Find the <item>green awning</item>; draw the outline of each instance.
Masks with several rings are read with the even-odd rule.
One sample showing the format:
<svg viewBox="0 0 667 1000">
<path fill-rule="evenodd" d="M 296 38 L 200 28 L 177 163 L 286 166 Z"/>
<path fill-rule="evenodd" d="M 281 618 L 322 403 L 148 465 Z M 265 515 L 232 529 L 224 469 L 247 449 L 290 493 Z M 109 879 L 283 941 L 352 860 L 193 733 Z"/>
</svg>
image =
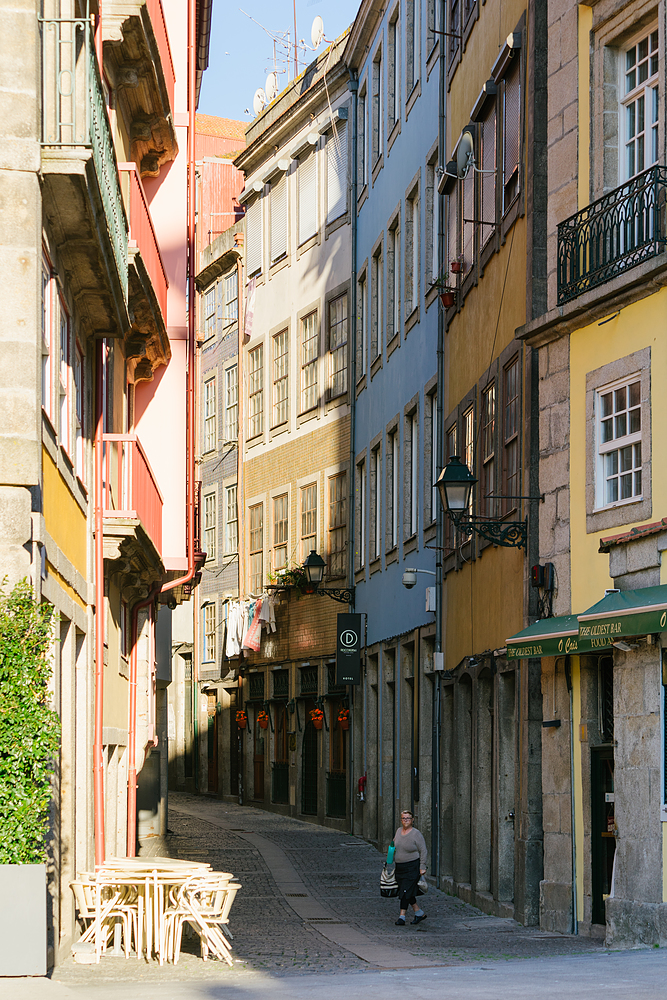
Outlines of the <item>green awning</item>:
<svg viewBox="0 0 667 1000">
<path fill-rule="evenodd" d="M 508 659 L 538 658 L 548 656 L 556 656 L 591 652 L 593 649 L 608 648 L 611 644 L 610 640 L 592 642 L 591 638 L 582 638 L 579 632 L 579 623 L 576 614 L 549 618 L 537 622 L 506 640 L 507 654 Z"/>
<path fill-rule="evenodd" d="M 611 643 L 621 637 L 656 633 L 667 630 L 667 585 L 610 593 L 596 604 L 578 616 L 579 628 L 579 636 L 588 640 L 597 648 Z"/>
</svg>

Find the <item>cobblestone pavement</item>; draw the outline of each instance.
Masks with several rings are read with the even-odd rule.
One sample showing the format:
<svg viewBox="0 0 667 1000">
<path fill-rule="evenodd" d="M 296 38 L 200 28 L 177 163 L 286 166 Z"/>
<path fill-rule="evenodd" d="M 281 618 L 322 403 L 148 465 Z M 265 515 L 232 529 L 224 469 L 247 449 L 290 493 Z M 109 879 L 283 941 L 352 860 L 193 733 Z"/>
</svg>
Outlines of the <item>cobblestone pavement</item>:
<svg viewBox="0 0 667 1000">
<path fill-rule="evenodd" d="M 209 861 L 214 869 L 232 871 L 242 884 L 232 911 L 234 970 L 217 961 L 202 962 L 194 942 L 186 943 L 178 966 L 105 956 L 99 966 L 81 966 L 69 960 L 53 972 L 51 984 L 61 984 L 78 996 L 96 996 L 103 984 L 161 984 L 222 982 L 257 981 L 257 974 L 267 973 L 274 978 L 408 968 L 430 977 L 433 966 L 465 966 L 568 955 L 604 955 L 604 946 L 589 939 L 543 933 L 510 920 L 491 917 L 447 894 L 430 888 L 423 904 L 429 918 L 417 927 L 396 928 L 397 902 L 380 898 L 378 882 L 383 858 L 374 848 L 358 838 L 251 807 L 174 793 L 170 795 L 168 847 L 172 856 Z"/>
</svg>

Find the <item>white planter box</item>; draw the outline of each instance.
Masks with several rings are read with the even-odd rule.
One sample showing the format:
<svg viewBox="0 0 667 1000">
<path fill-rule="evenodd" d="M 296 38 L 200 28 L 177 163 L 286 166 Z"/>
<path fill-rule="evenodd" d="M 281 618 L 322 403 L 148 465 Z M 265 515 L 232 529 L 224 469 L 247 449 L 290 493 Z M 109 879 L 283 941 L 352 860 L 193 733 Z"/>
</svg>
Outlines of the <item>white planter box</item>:
<svg viewBox="0 0 667 1000">
<path fill-rule="evenodd" d="M 47 891 L 46 864 L 30 865 L 0 865 L 0 971 L 0 976 L 10 977 L 29 976 L 45 976 L 47 969 Z"/>
</svg>

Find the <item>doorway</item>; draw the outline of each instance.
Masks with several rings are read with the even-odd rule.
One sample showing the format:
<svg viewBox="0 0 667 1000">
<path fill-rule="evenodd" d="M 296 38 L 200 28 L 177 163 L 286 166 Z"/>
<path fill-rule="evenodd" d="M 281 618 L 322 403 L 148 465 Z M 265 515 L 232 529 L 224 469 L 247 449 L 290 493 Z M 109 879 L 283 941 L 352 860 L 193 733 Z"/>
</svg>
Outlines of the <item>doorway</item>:
<svg viewBox="0 0 667 1000">
<path fill-rule="evenodd" d="M 306 719 L 302 743 L 302 813 L 308 815 L 317 815 L 318 807 L 318 792 L 317 788 L 318 768 L 318 745 L 317 732 L 310 717 L 310 710 L 315 709 L 315 703 L 310 700 L 306 702 L 304 715 Z"/>
<path fill-rule="evenodd" d="M 261 728 L 257 719 L 255 717 L 254 728 L 253 769 L 253 776 L 254 780 L 253 789 L 253 798 L 257 801 L 264 801 L 264 795 L 265 744 L 265 730 Z M 254 714 L 257 716 L 262 707 L 258 705 Z"/>
<path fill-rule="evenodd" d="M 217 714 L 217 691 L 208 690 L 207 695 L 207 747 L 208 767 L 207 790 L 209 794 L 217 794 L 218 790 L 218 743 Z"/>
<path fill-rule="evenodd" d="M 606 921 L 605 912 L 605 901 L 611 891 L 616 840 L 614 789 L 614 756 L 612 747 L 591 747 L 591 784 L 592 902 L 592 923 L 604 925 Z"/>
</svg>

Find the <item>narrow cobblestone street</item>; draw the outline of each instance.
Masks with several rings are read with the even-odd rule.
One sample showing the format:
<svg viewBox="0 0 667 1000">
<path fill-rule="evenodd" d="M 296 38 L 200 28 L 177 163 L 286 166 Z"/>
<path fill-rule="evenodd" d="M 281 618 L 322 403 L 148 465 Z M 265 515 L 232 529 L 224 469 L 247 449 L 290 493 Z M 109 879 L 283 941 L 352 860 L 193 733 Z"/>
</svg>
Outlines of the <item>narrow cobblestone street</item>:
<svg viewBox="0 0 667 1000">
<path fill-rule="evenodd" d="M 599 942 L 522 927 L 512 920 L 490 917 L 454 897 L 430 888 L 424 903 L 429 918 L 418 926 L 395 927 L 396 902 L 379 897 L 380 853 L 360 839 L 250 807 L 176 794 L 171 794 L 168 849 L 173 856 L 209 861 L 215 869 L 232 871 L 243 885 L 232 910 L 234 969 L 214 960 L 202 963 L 194 941 L 186 941 L 178 966 L 104 956 L 99 965 L 76 965 L 72 959 L 55 969 L 50 980 L 18 980 L 0 982 L 1 1000 L 149 998 L 157 989 L 164 1000 L 306 997 L 316 988 L 327 998 L 380 997 L 418 984 L 420 994 L 455 998 L 546 997 L 590 998 L 602 992 L 614 997 L 652 998 L 661 996 L 667 963 L 663 951 L 642 951 L 611 954 Z"/>
</svg>

